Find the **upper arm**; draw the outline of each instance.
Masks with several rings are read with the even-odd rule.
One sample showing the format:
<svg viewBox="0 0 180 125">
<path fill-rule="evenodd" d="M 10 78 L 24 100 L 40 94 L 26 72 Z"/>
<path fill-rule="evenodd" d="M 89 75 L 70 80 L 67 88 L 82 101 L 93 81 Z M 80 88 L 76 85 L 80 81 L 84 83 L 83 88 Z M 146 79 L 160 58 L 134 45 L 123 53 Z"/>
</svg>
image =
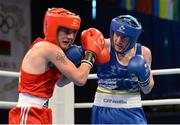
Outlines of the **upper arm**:
<svg viewBox="0 0 180 125">
<path fill-rule="evenodd" d="M 76 70 L 78 70 L 72 62 L 68 59 L 63 51 L 58 46 L 51 44 L 50 45 L 49 44 L 47 48 L 46 46 L 46 56 L 47 60 L 51 62 L 58 68 L 61 73 L 65 75 L 65 76 L 71 80 L 76 79 L 74 74 L 79 71 Z"/>
</svg>

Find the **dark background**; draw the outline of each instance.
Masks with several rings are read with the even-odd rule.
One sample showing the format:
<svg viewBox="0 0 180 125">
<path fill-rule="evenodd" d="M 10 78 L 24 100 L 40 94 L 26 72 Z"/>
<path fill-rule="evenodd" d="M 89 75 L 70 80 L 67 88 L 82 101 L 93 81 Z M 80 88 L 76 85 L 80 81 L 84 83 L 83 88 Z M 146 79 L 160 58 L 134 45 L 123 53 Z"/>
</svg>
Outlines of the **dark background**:
<svg viewBox="0 0 180 125">
<path fill-rule="evenodd" d="M 77 36 L 76 43 L 79 45 L 81 45 L 79 37 L 81 32 L 82 31 L 87 28 L 92 27 L 98 28 L 104 35 L 105 37 L 109 37 L 109 27 L 111 19 L 121 14 L 130 14 L 138 18 L 141 23 L 143 27 L 143 31 L 139 39 L 140 43 L 146 46 L 151 50 L 153 59 L 152 64 L 152 69 L 176 68 L 180 67 L 180 55 L 179 57 L 180 49 L 180 42 L 179 38 L 180 32 L 180 22 L 176 22 L 167 20 L 163 20 L 157 17 L 136 12 L 137 11 L 128 11 L 120 8 L 119 0 L 97 0 L 97 15 L 95 20 L 92 19 L 91 12 L 92 7 L 91 0 L 31 0 L 31 9 L 32 37 L 32 41 L 39 37 L 43 37 L 43 24 L 44 14 L 48 7 L 62 7 L 67 9 L 81 16 L 81 28 Z M 151 99 L 180 98 L 180 75 L 165 75 L 163 76 L 154 76 L 155 85 L 151 93 L 147 95 L 142 95 L 142 100 Z M 180 123 L 180 106 L 176 105 L 172 106 L 156 106 L 144 107 L 147 117 L 149 123 L 164 123 Z M 83 87 L 75 87 L 75 102 L 92 102 L 93 100 L 96 88 L 96 80 L 89 80 L 87 84 Z M 91 109 L 75 109 L 75 123 L 78 124 L 90 123 Z M 0 109 L 0 123 L 7 123 L 8 113 L 9 110 L 4 110 Z M 96 67 L 94 67 L 91 73 L 96 73 Z M 168 43 L 164 41 L 168 39 Z"/>
</svg>

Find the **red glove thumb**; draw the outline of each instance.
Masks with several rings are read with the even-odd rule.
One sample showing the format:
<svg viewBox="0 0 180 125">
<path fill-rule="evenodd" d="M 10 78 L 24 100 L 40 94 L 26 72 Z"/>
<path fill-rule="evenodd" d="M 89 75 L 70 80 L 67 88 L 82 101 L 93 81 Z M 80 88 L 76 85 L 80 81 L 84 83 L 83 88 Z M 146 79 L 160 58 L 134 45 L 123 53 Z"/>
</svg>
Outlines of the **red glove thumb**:
<svg viewBox="0 0 180 125">
<path fill-rule="evenodd" d="M 109 62 L 110 58 L 110 54 L 107 48 L 103 48 L 103 49 L 99 55 L 97 56 L 96 61 L 95 59 L 96 64 L 107 64 L 105 63 Z"/>
</svg>

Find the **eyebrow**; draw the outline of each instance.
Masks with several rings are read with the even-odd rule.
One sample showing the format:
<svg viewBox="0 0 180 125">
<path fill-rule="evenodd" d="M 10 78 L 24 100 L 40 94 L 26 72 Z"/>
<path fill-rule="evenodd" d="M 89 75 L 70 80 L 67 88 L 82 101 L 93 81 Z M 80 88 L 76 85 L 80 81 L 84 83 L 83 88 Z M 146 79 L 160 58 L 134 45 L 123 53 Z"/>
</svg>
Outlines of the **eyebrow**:
<svg viewBox="0 0 180 125">
<path fill-rule="evenodd" d="M 65 28 L 60 28 L 59 31 L 64 32 L 68 34 L 74 33 L 78 30 L 74 30 Z"/>
</svg>

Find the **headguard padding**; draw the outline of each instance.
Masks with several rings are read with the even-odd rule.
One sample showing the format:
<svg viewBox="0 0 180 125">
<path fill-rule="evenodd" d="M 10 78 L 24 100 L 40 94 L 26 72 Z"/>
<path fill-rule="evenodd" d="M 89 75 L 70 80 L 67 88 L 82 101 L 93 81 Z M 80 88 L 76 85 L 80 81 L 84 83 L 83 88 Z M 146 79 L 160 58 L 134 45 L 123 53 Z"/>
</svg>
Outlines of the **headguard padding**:
<svg viewBox="0 0 180 125">
<path fill-rule="evenodd" d="M 112 41 L 113 33 L 116 32 L 121 35 L 125 37 L 129 37 L 130 39 L 130 43 L 124 48 L 123 49 L 120 53 L 124 53 L 128 51 L 129 50 L 134 47 L 135 43 L 136 43 L 138 38 L 142 31 L 142 27 L 140 23 L 138 22 L 136 18 L 130 15 L 123 15 L 116 17 L 112 19 L 110 27 L 110 39 L 112 44 Z"/>
<path fill-rule="evenodd" d="M 57 44 L 57 31 L 59 27 L 62 27 L 67 28 L 73 30 L 79 30 L 81 21 L 81 18 L 77 15 L 74 13 L 70 12 L 70 11 L 63 8 L 52 8 L 48 10 L 45 15 L 44 22 L 44 33 L 45 37 L 48 41 L 53 43 L 56 44 Z"/>
</svg>

